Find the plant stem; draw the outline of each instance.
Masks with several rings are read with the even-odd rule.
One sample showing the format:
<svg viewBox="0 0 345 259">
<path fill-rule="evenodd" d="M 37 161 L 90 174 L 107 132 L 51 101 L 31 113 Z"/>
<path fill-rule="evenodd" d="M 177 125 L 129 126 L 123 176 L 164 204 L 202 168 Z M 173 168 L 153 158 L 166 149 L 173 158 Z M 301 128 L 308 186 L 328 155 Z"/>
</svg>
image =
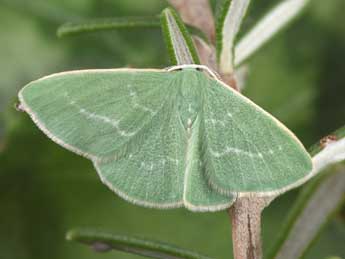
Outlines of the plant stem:
<svg viewBox="0 0 345 259">
<path fill-rule="evenodd" d="M 236 79 L 233 73 L 229 74 L 221 74 L 222 81 L 224 82 L 230 87 L 237 91 L 241 91 L 240 90 L 236 81 Z"/>
<path fill-rule="evenodd" d="M 250 197 L 242 197 L 238 198 L 234 204 L 229 210 L 229 215 L 231 219 L 232 227 L 233 251 L 234 255 L 234 259 L 262 259 L 261 231 L 261 213 L 266 206 L 268 205 L 272 198 L 263 198 L 252 196 Z"/>
<path fill-rule="evenodd" d="M 207 43 L 202 39 L 199 37 L 195 35 L 193 36 L 192 36 L 194 44 L 197 50 L 200 61 L 200 64 L 206 65 L 207 66 L 215 71 L 217 70 L 216 52 L 214 46 Z"/>
</svg>

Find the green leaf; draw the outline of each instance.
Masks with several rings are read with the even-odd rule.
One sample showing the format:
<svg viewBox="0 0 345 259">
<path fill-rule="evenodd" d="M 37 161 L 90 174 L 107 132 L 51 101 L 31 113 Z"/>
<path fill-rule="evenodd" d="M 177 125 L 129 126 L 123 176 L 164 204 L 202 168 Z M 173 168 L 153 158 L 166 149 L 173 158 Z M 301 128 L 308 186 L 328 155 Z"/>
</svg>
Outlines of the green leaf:
<svg viewBox="0 0 345 259">
<path fill-rule="evenodd" d="M 194 28 L 196 28 L 202 32 L 205 37 L 204 41 L 214 42 L 215 38 L 215 30 L 214 19 L 212 11 L 209 0 L 190 0 L 186 1 L 176 0 L 167 0 L 175 9 L 179 14 L 184 22 L 189 25 L 190 25 Z"/>
<path fill-rule="evenodd" d="M 171 61 L 174 65 L 195 64 L 200 64 L 199 58 L 191 37 L 184 24 L 182 20 L 174 10 L 170 8 L 166 8 L 162 13 L 161 24 L 162 22 L 162 29 L 168 49 L 170 55 Z"/>
<path fill-rule="evenodd" d="M 202 66 L 190 65 L 183 68 L 176 66 L 173 70 L 135 69 L 86 70 L 56 74 L 33 82 L 22 89 L 19 94 L 21 105 L 41 130 L 55 142 L 72 151 L 92 160 L 102 181 L 121 197 L 133 203 L 148 207 L 161 208 L 174 208 L 183 206 L 193 211 L 214 211 L 229 208 L 235 199 L 234 193 L 245 195 L 256 193 L 267 196 L 284 192 L 309 175 L 311 168 L 311 159 L 298 139 L 286 128 L 274 118 L 252 102 L 217 79 L 212 78 L 194 68 L 208 69 Z"/>
<path fill-rule="evenodd" d="M 69 22 L 62 25 L 58 28 L 57 33 L 58 37 L 62 37 L 76 35 L 84 33 L 88 33 L 100 31 L 112 30 L 131 29 L 142 28 L 146 28 L 161 29 L 161 22 L 159 17 L 153 17 L 121 17 L 103 18 L 99 18 L 76 22 Z M 186 26 L 188 30 L 194 35 L 198 36 L 207 42 L 208 40 L 206 35 L 200 30 L 192 26 Z"/>
<path fill-rule="evenodd" d="M 234 66 L 236 67 L 240 65 L 252 55 L 268 41 L 276 34 L 295 18 L 299 15 L 304 8 L 309 2 L 311 0 L 284 0 L 265 15 L 246 35 L 244 35 L 236 45 L 234 51 Z"/>
<path fill-rule="evenodd" d="M 291 259 L 300 258 L 307 252 L 311 245 L 317 238 L 326 224 L 327 224 L 337 210 L 344 204 L 345 184 L 345 171 L 343 167 L 342 169 L 336 172 L 320 175 L 311 181 L 305 188 L 300 195 L 289 216 L 281 236 L 274 248 L 270 257 L 268 258 L 283 259 Z"/>
<path fill-rule="evenodd" d="M 117 17 L 115 18 L 101 18 L 78 22 L 71 22 L 64 24 L 58 28 L 57 35 L 60 37 L 78 34 L 88 32 L 93 32 L 103 30 L 125 29 L 136 28 L 160 28 L 160 21 L 158 17 Z"/>
<path fill-rule="evenodd" d="M 220 71 L 223 74 L 229 74 L 233 73 L 233 65 L 234 57 L 233 53 L 234 45 L 235 40 L 250 2 L 250 0 L 227 0 L 223 2 L 217 24 L 217 52 Z"/>
<path fill-rule="evenodd" d="M 313 156 L 313 163 L 314 167 L 312 175 L 317 175 L 303 190 L 299 197 L 290 214 L 280 237 L 270 253 L 270 258 L 282 258 L 286 259 L 299 258 L 307 252 L 311 245 L 318 236 L 331 217 L 344 202 L 345 184 L 345 169 L 341 166 L 331 173 L 318 174 L 328 166 L 339 162 L 345 160 L 345 126 L 337 131 L 326 137 L 312 147 L 310 152 Z"/>
<path fill-rule="evenodd" d="M 168 259 L 211 259 L 210 257 L 204 256 L 194 252 L 184 249 L 177 247 L 173 245 L 161 242 L 149 240 L 141 238 L 136 237 L 122 236 L 92 230 L 78 229 L 68 231 L 67 235 L 67 239 L 71 241 L 75 241 L 91 245 L 93 249 L 99 252 L 103 252 L 111 250 L 117 250 L 125 252 L 144 256 L 149 258 Z"/>
</svg>

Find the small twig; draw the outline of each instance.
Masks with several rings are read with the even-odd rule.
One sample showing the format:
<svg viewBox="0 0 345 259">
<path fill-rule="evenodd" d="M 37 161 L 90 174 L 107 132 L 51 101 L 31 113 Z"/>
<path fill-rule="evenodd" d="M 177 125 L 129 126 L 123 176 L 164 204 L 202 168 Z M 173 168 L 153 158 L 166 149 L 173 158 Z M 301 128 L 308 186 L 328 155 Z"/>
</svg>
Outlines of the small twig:
<svg viewBox="0 0 345 259">
<path fill-rule="evenodd" d="M 197 50 L 200 61 L 200 63 L 209 67 L 214 70 L 217 70 L 216 53 L 215 47 L 212 45 L 207 44 L 204 40 L 197 36 L 193 36 L 192 39 L 193 37 L 194 44 Z"/>
<path fill-rule="evenodd" d="M 263 198 L 252 196 L 250 197 L 240 197 L 229 210 L 229 215 L 231 219 L 232 227 L 233 251 L 235 259 L 262 259 L 261 232 L 261 213 L 266 206 L 271 202 L 273 198 Z"/>
<path fill-rule="evenodd" d="M 244 90 L 246 83 L 249 72 L 249 66 L 247 65 L 243 65 L 237 68 L 236 69 L 234 75 L 236 82 L 238 90 L 241 92 Z"/>
<path fill-rule="evenodd" d="M 211 42 L 215 42 L 215 27 L 214 20 L 211 8 L 208 0 L 168 0 L 173 7 L 178 11 L 182 18 L 184 22 L 193 26 L 201 30 L 207 35 Z"/>
<path fill-rule="evenodd" d="M 237 81 L 235 77 L 235 74 L 233 73 L 229 74 L 222 74 L 220 75 L 222 79 L 222 81 L 228 85 L 232 88 L 238 91 L 240 91 L 239 87 L 238 86 Z"/>
</svg>

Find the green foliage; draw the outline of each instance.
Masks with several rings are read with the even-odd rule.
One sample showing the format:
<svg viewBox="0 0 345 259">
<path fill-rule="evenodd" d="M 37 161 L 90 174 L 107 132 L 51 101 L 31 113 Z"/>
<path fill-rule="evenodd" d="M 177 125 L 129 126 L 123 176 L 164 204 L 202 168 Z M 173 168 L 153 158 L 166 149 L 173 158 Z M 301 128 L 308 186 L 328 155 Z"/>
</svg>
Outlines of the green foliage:
<svg viewBox="0 0 345 259">
<path fill-rule="evenodd" d="M 216 45 L 217 49 L 217 54 L 219 65 L 219 69 L 221 73 L 225 74 L 234 73 L 234 61 L 237 55 L 242 53 L 234 53 L 235 41 L 237 35 L 240 29 L 247 10 L 251 0 L 233 0 L 231 1 L 223 1 L 223 6 L 220 12 L 219 18 L 217 24 L 217 41 Z"/>
<path fill-rule="evenodd" d="M 309 0 L 290 0 L 288 1 L 282 1 L 273 8 L 267 12 L 267 14 L 263 17 L 244 36 L 240 39 L 235 48 L 234 53 L 235 58 L 234 62 L 235 66 L 239 66 L 274 36 L 278 34 L 278 32 L 282 30 L 294 21 L 296 17 L 300 16 L 302 12 L 305 8 L 309 2 Z"/>
<path fill-rule="evenodd" d="M 144 256 L 148 258 L 169 259 L 211 259 L 211 258 L 199 254 L 185 249 L 179 248 L 173 245 L 157 241 L 154 241 L 137 237 L 121 236 L 107 233 L 95 230 L 81 229 L 76 229 L 68 232 L 66 238 L 71 241 L 75 241 L 89 245 L 97 252 L 106 252 L 112 250 L 117 250 L 125 252 Z"/>
<path fill-rule="evenodd" d="M 216 14 L 217 19 L 216 22 L 216 42 L 217 58 L 219 61 L 221 50 L 222 52 L 223 46 L 223 33 L 224 21 L 229 10 L 231 2 L 231 0 L 220 0 L 222 1 L 217 1 Z"/>
<path fill-rule="evenodd" d="M 91 32 L 103 30 L 126 29 L 135 28 L 153 28 L 160 27 L 160 23 L 158 18 L 150 17 L 117 17 L 115 18 L 102 18 L 90 20 L 83 22 L 70 22 L 63 25 L 58 28 L 57 35 L 60 37 L 88 32 Z"/>
<path fill-rule="evenodd" d="M 200 63 L 198 55 L 191 37 L 186 27 L 179 16 L 172 8 L 168 8 L 163 10 L 161 19 L 162 27 L 163 34 L 166 42 L 171 61 L 173 65 L 192 64 L 198 64 Z"/>
<path fill-rule="evenodd" d="M 334 216 L 344 203 L 343 195 L 345 191 L 345 174 L 343 168 L 339 168 L 337 172 L 331 172 L 318 176 L 309 183 L 307 185 L 296 202 L 289 215 L 283 230 L 280 235 L 268 258 L 299 258 L 303 256 L 307 253 L 311 246 L 319 236 L 332 216 Z"/>
</svg>

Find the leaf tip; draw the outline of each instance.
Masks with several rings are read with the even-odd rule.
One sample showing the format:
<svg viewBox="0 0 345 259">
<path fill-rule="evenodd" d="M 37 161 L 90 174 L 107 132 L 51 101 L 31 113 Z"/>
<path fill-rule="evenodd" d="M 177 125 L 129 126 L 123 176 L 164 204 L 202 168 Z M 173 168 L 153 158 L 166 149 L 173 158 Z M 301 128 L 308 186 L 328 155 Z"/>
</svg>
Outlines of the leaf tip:
<svg viewBox="0 0 345 259">
<path fill-rule="evenodd" d="M 66 233 L 65 238 L 67 241 L 75 241 L 76 239 L 76 231 L 74 230 L 70 230 Z"/>
<path fill-rule="evenodd" d="M 65 34 L 64 25 L 62 25 L 58 27 L 56 31 L 56 36 L 59 38 L 61 38 L 65 36 Z"/>
<path fill-rule="evenodd" d="M 200 64 L 199 58 L 192 39 L 190 34 L 187 29 L 183 21 L 177 12 L 171 7 L 167 7 L 162 11 L 161 16 L 161 22 L 163 34 L 166 42 L 171 61 L 174 65 L 191 64 Z"/>
</svg>

